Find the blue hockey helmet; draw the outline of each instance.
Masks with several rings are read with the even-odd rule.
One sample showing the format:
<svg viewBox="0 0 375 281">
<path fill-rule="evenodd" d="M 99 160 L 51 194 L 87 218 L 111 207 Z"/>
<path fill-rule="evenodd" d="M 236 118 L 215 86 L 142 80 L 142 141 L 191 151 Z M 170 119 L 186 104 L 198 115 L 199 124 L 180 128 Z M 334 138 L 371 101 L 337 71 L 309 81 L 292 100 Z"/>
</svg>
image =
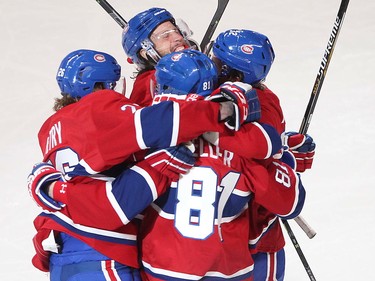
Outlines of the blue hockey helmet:
<svg viewBox="0 0 375 281">
<path fill-rule="evenodd" d="M 226 72 L 233 69 L 243 72 L 243 82 L 254 84 L 264 80 L 270 69 L 275 57 L 274 51 L 270 41 L 265 35 L 250 30 L 240 29 L 230 29 L 218 35 L 218 36 L 213 44 L 212 51 L 215 57 L 216 57 L 221 61 L 224 66 L 222 70 L 221 74 L 226 75 L 223 71 Z"/>
<path fill-rule="evenodd" d="M 120 77 L 121 73 L 121 68 L 114 57 L 108 54 L 98 51 L 81 49 L 72 52 L 63 59 L 58 69 L 56 79 L 62 93 L 64 94 L 68 94 L 72 97 L 80 98 L 92 92 L 96 83 L 101 82 L 106 89 L 113 89 Z"/>
<path fill-rule="evenodd" d="M 159 60 L 153 57 L 158 55 L 155 49 L 154 50 L 152 41 L 149 38 L 153 31 L 161 24 L 166 21 L 170 21 L 175 25 L 175 20 L 171 13 L 165 9 L 161 8 L 151 8 L 138 14 L 130 19 L 124 30 L 122 34 L 122 45 L 125 52 L 130 59 L 138 66 L 142 68 L 144 66 L 144 62 L 140 59 L 139 52 L 143 47 L 148 53 L 155 61 Z"/>
<path fill-rule="evenodd" d="M 202 96 L 207 96 L 217 87 L 218 79 L 218 75 L 216 67 L 212 60 L 206 55 L 198 51 L 191 49 L 186 49 L 180 52 L 176 52 L 166 55 L 160 59 L 155 68 L 156 69 L 155 76 L 157 83 L 157 90 L 159 94 L 179 94 L 183 95 L 191 93 L 195 93 Z"/>
</svg>

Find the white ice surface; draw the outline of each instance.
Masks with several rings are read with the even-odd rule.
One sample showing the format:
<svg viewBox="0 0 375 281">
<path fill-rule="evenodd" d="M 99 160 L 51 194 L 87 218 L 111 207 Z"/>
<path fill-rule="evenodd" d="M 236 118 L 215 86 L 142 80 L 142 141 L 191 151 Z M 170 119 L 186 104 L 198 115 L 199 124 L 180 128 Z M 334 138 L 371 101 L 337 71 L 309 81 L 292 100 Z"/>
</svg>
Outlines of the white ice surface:
<svg viewBox="0 0 375 281">
<path fill-rule="evenodd" d="M 310 241 L 292 220 L 291 225 L 314 273 L 317 280 L 373 280 L 371 257 L 375 249 L 374 234 L 375 224 L 375 173 L 372 169 L 375 141 L 374 119 L 375 101 L 374 89 L 375 39 L 375 2 L 370 0 L 352 0 L 349 5 L 345 21 L 336 46 L 309 130 L 318 145 L 313 168 L 302 176 L 308 194 L 303 216 L 319 233 Z M 52 112 L 53 98 L 60 94 L 55 80 L 57 67 L 64 56 L 74 49 L 87 48 L 105 51 L 114 55 L 123 66 L 123 74 L 129 77 L 132 72 L 132 66 L 128 65 L 121 46 L 121 29 L 95 1 L 1 0 L 0 5 L 0 51 L 2 59 L 0 65 L 1 92 L 0 113 L 0 184 L 0 223 L 1 227 L 0 246 L 1 255 L 0 270 L 0 280 L 31 281 L 48 280 L 47 275 L 32 267 L 30 260 L 34 252 L 31 240 L 34 233 L 32 221 L 39 212 L 27 193 L 26 178 L 33 163 L 40 160 L 41 156 L 37 141 L 37 133 L 41 124 Z M 266 82 L 280 97 L 286 118 L 288 130 L 298 130 L 309 99 L 313 84 L 340 4 L 339 0 L 294 1 L 290 0 L 274 1 L 231 0 L 215 34 L 229 28 L 248 28 L 268 35 L 276 51 L 276 60 Z M 111 0 L 111 4 L 127 19 L 136 13 L 152 6 L 166 7 L 176 16 L 184 19 L 195 33 L 196 40 L 200 42 L 216 7 L 216 0 L 196 1 L 146 0 L 132 1 Z M 287 281 L 309 280 L 299 259 L 287 236 Z"/>
</svg>

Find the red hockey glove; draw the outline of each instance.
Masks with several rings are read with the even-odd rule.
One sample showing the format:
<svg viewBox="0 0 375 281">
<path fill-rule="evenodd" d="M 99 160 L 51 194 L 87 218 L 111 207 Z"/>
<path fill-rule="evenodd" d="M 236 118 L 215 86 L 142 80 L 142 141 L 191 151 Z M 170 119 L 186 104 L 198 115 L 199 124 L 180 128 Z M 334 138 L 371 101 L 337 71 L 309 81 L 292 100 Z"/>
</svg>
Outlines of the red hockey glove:
<svg viewBox="0 0 375 281">
<path fill-rule="evenodd" d="M 296 159 L 297 164 L 296 169 L 297 172 L 303 172 L 307 169 L 311 169 L 315 153 L 315 149 L 316 145 L 312 137 L 307 134 L 306 135 L 300 134 L 296 132 L 286 132 L 284 136 L 284 144 L 288 146 L 290 151 L 292 152 Z"/>
<path fill-rule="evenodd" d="M 31 173 L 27 179 L 27 183 L 30 196 L 34 199 L 37 204 L 38 205 L 45 210 L 49 211 L 53 211 L 62 210 L 60 209 L 66 205 L 55 200 L 48 196 L 46 189 L 52 182 L 59 180 L 65 182 L 62 172 L 57 171 L 51 164 L 41 162 L 34 165 Z"/>
<path fill-rule="evenodd" d="M 186 174 L 194 165 L 196 160 L 191 149 L 184 145 L 175 146 L 163 149 L 157 150 L 147 155 L 145 159 L 150 165 L 166 176 L 168 176 L 171 180 L 176 181 L 179 179 L 180 175 Z"/>
<path fill-rule="evenodd" d="M 216 102 L 220 102 L 231 101 L 234 107 L 234 111 L 232 115 L 224 120 L 225 124 L 229 129 L 237 131 L 239 130 L 241 125 L 247 120 L 249 113 L 249 106 L 247 101 L 246 96 L 252 89 L 251 85 L 245 83 L 239 82 L 226 82 L 213 92 L 207 99 Z"/>
</svg>

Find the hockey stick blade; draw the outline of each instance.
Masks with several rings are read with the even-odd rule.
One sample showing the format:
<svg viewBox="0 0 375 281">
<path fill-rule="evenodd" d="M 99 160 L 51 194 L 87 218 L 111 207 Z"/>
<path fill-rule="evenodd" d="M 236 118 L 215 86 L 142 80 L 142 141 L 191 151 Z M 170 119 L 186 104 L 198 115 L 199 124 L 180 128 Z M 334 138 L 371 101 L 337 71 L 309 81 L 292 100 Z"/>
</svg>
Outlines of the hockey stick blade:
<svg viewBox="0 0 375 281">
<path fill-rule="evenodd" d="M 111 17 L 119 24 L 121 28 L 124 28 L 127 24 L 127 22 L 106 0 L 96 0 L 96 1 Z"/>
<path fill-rule="evenodd" d="M 223 14 L 229 1 L 230 0 L 218 0 L 218 5 L 214 15 L 210 23 L 202 40 L 200 45 L 200 49 L 206 54 L 209 53 L 210 49 L 207 45 L 208 45 L 211 40 L 212 37 Z"/>
</svg>

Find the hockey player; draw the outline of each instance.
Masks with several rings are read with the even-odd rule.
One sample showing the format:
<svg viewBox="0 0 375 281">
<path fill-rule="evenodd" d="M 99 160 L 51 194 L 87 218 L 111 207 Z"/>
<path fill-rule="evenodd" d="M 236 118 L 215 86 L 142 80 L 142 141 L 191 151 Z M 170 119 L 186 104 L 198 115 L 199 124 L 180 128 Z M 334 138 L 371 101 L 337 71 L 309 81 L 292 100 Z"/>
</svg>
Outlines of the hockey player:
<svg viewBox="0 0 375 281">
<path fill-rule="evenodd" d="M 233 117 L 243 120 L 243 116 L 233 115 L 234 103 L 228 102 L 219 104 L 205 101 L 185 105 L 173 102 L 167 102 L 147 108 L 142 108 L 127 101 L 124 96 L 111 90 L 120 76 L 120 67 L 114 58 L 108 54 L 91 50 L 78 50 L 71 53 L 62 61 L 57 74 L 57 80 L 63 95 L 62 99 L 57 99 L 55 105 L 57 112 L 44 123 L 38 135 L 41 148 L 44 156 L 43 161 L 48 161 L 74 181 L 86 183 L 92 179 L 79 176 L 92 175 L 101 176 L 106 170 L 124 162 L 136 152 L 149 147 L 168 147 L 188 140 L 208 130 L 225 130 L 225 126 L 212 116 L 220 116 L 226 123 L 233 122 Z M 33 259 L 33 264 L 38 268 L 45 271 L 51 270 L 51 280 L 61 280 L 62 276 L 76 278 L 104 280 L 104 275 L 119 274 L 123 280 L 132 280 L 137 277 L 134 270 L 138 265 L 136 241 L 137 227 L 132 223 L 127 223 L 125 227 L 110 231 L 76 225 L 62 210 L 65 203 L 51 199 L 41 186 L 32 185 L 34 177 L 53 175 L 55 180 L 61 176 L 46 171 L 52 167 L 41 166 L 34 169 L 33 176 L 29 178 L 32 196 L 48 211 L 41 214 L 34 222 L 38 232 L 34 239 L 37 254 Z M 160 172 L 163 169 L 155 169 L 146 162 L 128 172 L 147 189 L 149 185 L 165 184 L 166 180 Z M 200 129 L 188 120 L 186 113 L 197 115 L 201 117 Z M 48 195 L 58 194 L 63 198 L 67 187 L 66 183 L 62 183 Z M 106 195 L 114 205 L 115 191 L 111 191 L 111 184 L 105 184 Z M 121 207 L 117 206 L 115 213 L 125 225 L 126 217 L 121 216 Z M 167 161 L 173 161 L 173 157 L 167 156 Z M 91 201 L 91 208 L 95 207 L 94 201 Z M 154 161 L 161 153 L 149 161 Z"/>
<path fill-rule="evenodd" d="M 209 143 L 202 138 L 194 139 L 198 159 L 194 167 L 175 183 L 148 208 L 142 223 L 142 261 L 145 272 L 146 280 L 252 280 L 253 261 L 248 253 L 249 221 L 247 203 L 250 198 L 266 206 L 281 216 L 288 218 L 298 214 L 304 202 L 304 190 L 299 178 L 290 167 L 277 160 L 272 161 L 266 168 L 254 161 L 240 157 L 231 151 L 222 149 Z M 203 54 L 198 56 L 190 49 L 185 51 L 164 56 L 156 66 L 157 88 L 161 97 L 155 97 L 158 102 L 165 94 L 169 99 L 182 93 L 186 96 L 176 98 L 190 100 L 199 99 L 199 95 L 207 95 L 207 85 L 211 85 L 209 61 L 205 59 Z M 245 83 L 233 83 L 221 85 L 218 91 L 225 91 L 227 87 L 246 87 Z M 197 61 L 195 65 L 190 62 L 193 57 Z M 187 94 L 195 91 L 198 96 Z M 274 180 L 276 175 L 280 180 L 278 181 Z M 208 97 L 213 98 L 216 92 Z"/>
<path fill-rule="evenodd" d="M 192 51 L 185 51 L 189 54 L 194 57 L 182 57 L 186 59 L 181 62 L 182 66 L 177 69 L 186 69 L 186 77 L 182 77 L 188 79 L 190 76 L 190 80 L 186 81 L 183 81 L 180 79 L 173 79 L 173 81 L 181 85 L 185 85 L 190 88 L 189 90 L 199 91 L 201 93 L 211 93 L 212 89 L 215 84 L 216 70 L 215 70 L 212 62 L 204 55 L 200 53 Z M 98 217 L 100 218 L 103 217 L 103 219 L 97 220 L 95 219 L 99 216 L 95 214 L 95 210 L 90 209 L 86 211 L 88 218 L 83 222 L 87 224 L 87 220 L 92 219 L 92 222 L 88 223 L 92 227 L 93 225 L 102 224 L 102 225 L 97 227 L 109 229 L 116 227 L 113 223 L 120 223 L 117 227 L 121 227 L 121 221 L 117 220 L 109 220 L 105 221 L 104 217 L 109 218 L 113 217 L 114 213 L 109 210 L 111 208 L 104 208 L 99 211 L 104 213 Z M 247 268 L 247 272 L 240 276 L 251 276 L 251 260 L 247 254 L 247 242 L 246 227 L 242 226 L 241 230 L 245 229 L 245 235 L 241 237 L 238 234 L 237 238 L 232 239 L 232 242 L 235 241 L 239 243 L 242 238 L 242 244 L 243 246 L 240 252 L 239 257 L 245 257 L 245 261 L 242 261 L 242 264 L 249 262 L 250 268 Z M 68 212 L 72 217 L 76 211 L 77 215 L 76 219 L 80 220 L 79 222 L 81 225 L 83 217 L 79 215 L 79 211 L 78 209 L 83 207 L 82 212 L 87 204 L 82 205 L 77 203 L 80 198 L 73 189 L 76 198 L 72 201 L 67 200 L 67 206 L 63 208 L 68 208 L 68 211 L 72 203 L 77 205 Z M 248 200 L 245 198 L 249 196 L 249 191 L 246 190 L 242 195 L 233 199 L 233 202 L 228 203 L 228 210 L 225 212 L 235 212 L 241 209 L 242 200 Z M 267 146 L 269 142 L 266 138 L 263 137 L 264 140 L 263 143 L 259 140 L 257 147 L 260 152 L 263 153 L 263 157 L 266 157 L 269 153 L 270 149 L 263 146 Z M 252 184 L 256 184 L 259 180 L 251 174 L 249 174 L 246 180 L 247 182 Z M 237 173 L 230 173 L 230 175 L 226 176 L 226 183 L 230 185 L 235 184 L 229 179 L 232 177 L 236 177 Z M 213 162 L 220 162 L 226 159 L 230 162 L 233 161 L 229 152 L 225 156 L 221 156 L 222 160 L 217 160 Z M 199 60 L 200 64 L 190 64 L 186 65 L 183 63 L 189 61 L 194 58 Z M 201 69 L 202 71 L 200 72 L 199 71 L 202 65 L 210 66 L 210 69 Z M 194 98 L 197 98 L 197 95 L 189 95 L 188 100 L 194 100 Z M 243 188 L 244 184 L 241 182 L 245 179 L 241 178 L 239 186 Z M 189 82 L 193 82 L 196 87 L 196 88 L 189 86 Z M 213 262 L 219 258 L 214 255 L 214 259 L 209 263 L 215 263 Z M 248 219 L 241 219 L 242 222 L 248 223 Z M 189 72 L 189 68 L 195 67 L 193 72 Z M 259 130 L 259 136 L 261 136 L 261 133 L 266 130 Z M 197 83 L 192 80 L 199 79 L 200 83 Z M 123 202 L 119 204 L 124 207 L 125 205 Z M 169 84 L 173 84 L 171 80 L 168 80 Z M 233 256 L 231 255 L 227 258 L 230 260 Z M 198 74 L 192 77 L 191 73 Z M 167 91 L 167 88 L 163 86 L 164 91 Z M 229 90 L 224 87 L 220 90 Z M 70 186 L 66 190 L 72 190 Z M 254 129 L 260 128 L 255 125 Z M 247 215 L 245 214 L 240 217 L 246 217 Z M 212 195 L 212 192 L 217 193 L 213 191 L 208 192 Z M 164 82 L 167 79 L 164 75 Z M 176 62 L 180 65 L 180 60 Z M 94 211 L 94 214 L 90 213 L 90 211 Z M 203 271 L 208 267 L 203 267 Z M 176 78 L 182 78 L 177 75 Z M 223 246 L 219 243 L 220 248 Z M 112 204 L 108 204 L 105 206 L 109 206 Z M 251 172 L 255 172 L 256 167 L 255 169 Z M 208 222 L 209 226 L 212 223 Z M 181 55 L 178 53 L 177 57 Z M 265 178 L 259 177 L 263 180 Z M 227 219 L 226 216 L 223 221 Z M 115 195 L 116 199 L 119 198 Z M 164 59 L 168 59 L 168 55 L 167 57 Z M 203 75 L 204 72 L 207 75 Z M 276 151 L 279 148 L 275 148 Z M 211 163 L 208 160 L 207 163 Z M 155 235 L 154 231 L 152 235 Z M 225 197 L 223 200 L 226 201 Z M 162 67 L 162 64 L 159 66 Z M 171 71 L 168 73 L 172 73 Z M 183 83 L 179 83 L 182 81 Z M 182 100 L 181 98 L 178 100 Z M 200 74 L 202 72 L 202 75 Z M 153 156 L 153 154 L 150 155 Z M 248 181 L 251 180 L 251 182 Z M 100 201 L 103 202 L 103 200 Z M 224 206 L 225 205 L 223 201 Z"/>
<path fill-rule="evenodd" d="M 281 135 L 285 130 L 285 122 L 278 97 L 263 83 L 270 69 L 274 59 L 274 51 L 268 38 L 262 34 L 247 30 L 232 29 L 219 34 L 213 44 L 213 59 L 219 67 L 221 82 L 228 81 L 241 81 L 251 84 L 257 92 L 261 107 L 261 117 L 258 122 L 269 124 L 276 128 Z M 278 280 L 283 280 L 285 268 L 285 255 L 283 247 L 285 243 L 279 221 L 276 215 L 254 201 L 251 207 L 251 233 L 249 244 L 255 262 L 254 279 L 259 281 Z M 297 159 L 297 163 L 289 162 L 292 167 L 296 165 L 296 169 L 299 173 L 310 168 L 313 160 L 315 144 L 309 135 L 305 136 L 294 132 L 288 132 L 285 139 L 285 143 Z M 233 151 L 246 157 L 246 144 L 242 143 L 238 146 L 230 145 Z M 223 135 L 218 140 L 222 149 L 228 147 L 231 142 L 231 137 Z"/>
<path fill-rule="evenodd" d="M 157 9 L 151 9 L 143 13 L 137 15 L 132 23 L 129 22 L 129 27 L 124 29 L 123 38 L 123 46 L 125 51 L 128 55 L 138 65 L 141 70 L 135 82 L 138 86 L 137 89 L 142 89 L 142 85 L 147 89 L 151 89 L 150 94 L 145 96 L 143 95 L 144 91 L 142 93 L 132 92 L 130 99 L 146 104 L 150 101 L 153 95 L 153 90 L 155 82 L 154 77 L 153 64 L 159 59 L 160 55 L 154 57 L 156 47 L 159 47 L 159 41 L 152 38 L 152 33 L 155 27 L 165 20 L 169 24 L 174 22 L 173 16 L 166 12 L 162 12 L 160 17 L 154 17 L 154 13 L 156 14 L 161 10 Z M 263 122 L 268 122 L 280 130 L 278 132 L 283 132 L 285 128 L 284 122 L 279 122 L 274 118 L 276 117 L 283 121 L 283 117 L 282 112 L 277 110 L 280 108 L 278 98 L 273 95 L 262 95 L 262 98 L 267 100 L 263 102 L 262 110 L 276 113 L 276 115 L 263 114 Z M 248 142 L 246 137 L 247 133 L 233 142 L 230 133 L 228 138 L 221 136 L 221 142 L 223 146 L 226 141 L 230 146 L 235 146 L 244 152 L 243 147 L 247 146 Z M 293 138 L 297 140 L 297 147 L 299 144 L 302 152 L 306 147 L 303 143 L 303 139 L 300 134 Z M 172 42 L 178 42 L 179 40 L 174 41 L 174 37 L 167 37 L 164 42 L 172 47 Z M 309 159 L 305 157 L 299 162 L 303 163 Z M 306 143 L 312 143 L 311 138 L 308 138 Z M 269 90 L 264 88 L 261 92 L 268 92 Z M 148 44 L 141 44 L 145 40 Z M 272 118 L 266 121 L 267 116 Z M 143 46 L 151 46 L 149 49 Z M 277 227 L 281 233 L 281 227 Z M 208 138 L 213 140 L 212 135 Z M 242 134 L 239 131 L 236 135 Z M 268 103 L 268 107 L 263 105 Z"/>
<path fill-rule="evenodd" d="M 160 58 L 167 54 L 189 48 L 196 48 L 197 45 L 190 37 L 192 33 L 183 21 L 177 22 L 170 12 L 162 8 L 152 8 L 139 13 L 130 19 L 122 34 L 122 45 L 125 52 L 128 57 L 128 61 L 134 63 L 138 71 L 131 94 L 129 98 L 132 102 L 136 103 L 142 106 L 147 106 L 151 104 L 154 96 L 156 82 L 154 75 L 155 71 L 154 67 Z"/>
</svg>

